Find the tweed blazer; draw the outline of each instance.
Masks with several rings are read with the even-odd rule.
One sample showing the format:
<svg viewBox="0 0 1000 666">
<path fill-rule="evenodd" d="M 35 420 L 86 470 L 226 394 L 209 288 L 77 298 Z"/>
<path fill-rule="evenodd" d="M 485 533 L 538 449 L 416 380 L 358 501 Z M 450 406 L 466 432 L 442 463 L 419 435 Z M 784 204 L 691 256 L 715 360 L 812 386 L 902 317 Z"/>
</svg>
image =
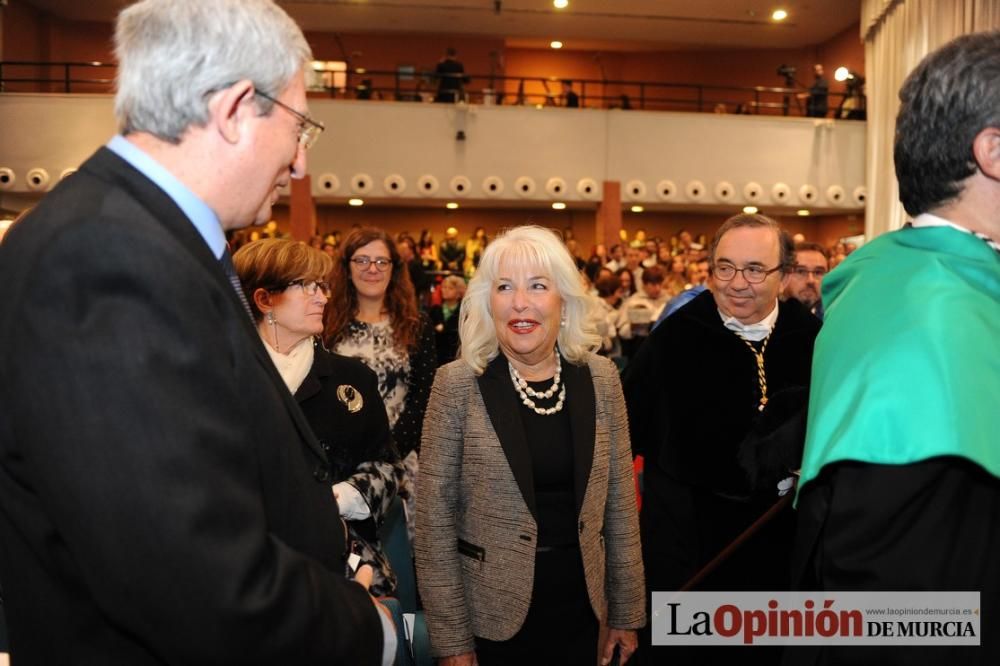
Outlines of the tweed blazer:
<svg viewBox="0 0 1000 666">
<path fill-rule="evenodd" d="M 441 367 L 437 373 L 424 423 L 420 473 L 418 477 L 415 550 L 418 579 L 434 656 L 447 656 L 473 651 L 475 636 L 497 641 L 510 639 L 522 626 L 531 602 L 537 534 L 530 456 L 518 411 L 518 401 L 506 375 L 507 361 L 501 354 L 479 378 L 464 361 L 458 360 Z M 565 364 L 563 374 L 573 429 L 579 541 L 589 598 L 595 615 L 614 628 L 640 628 L 645 622 L 644 583 L 626 410 L 617 371 L 609 359 L 590 354 L 584 366 Z"/>
</svg>

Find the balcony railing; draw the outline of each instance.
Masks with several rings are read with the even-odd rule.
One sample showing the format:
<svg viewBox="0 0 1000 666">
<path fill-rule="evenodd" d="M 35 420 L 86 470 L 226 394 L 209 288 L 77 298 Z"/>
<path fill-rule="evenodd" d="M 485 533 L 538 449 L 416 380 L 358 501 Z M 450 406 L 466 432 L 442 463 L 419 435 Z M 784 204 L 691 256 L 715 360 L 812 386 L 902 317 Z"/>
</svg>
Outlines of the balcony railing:
<svg viewBox="0 0 1000 666">
<path fill-rule="evenodd" d="M 493 105 L 564 106 L 561 79 L 554 77 L 520 77 L 472 74 L 461 77 L 459 90 L 439 94 L 439 76 L 431 72 L 358 69 L 338 73 L 338 85 L 334 85 L 332 76 L 324 82 L 322 73 L 317 73 L 309 92 L 313 95 L 341 99 L 389 100 L 403 102 L 449 101 Z M 581 107 L 592 108 L 804 116 L 806 102 L 799 97 L 806 89 L 768 86 L 725 86 L 649 81 L 574 79 L 573 86 Z M 116 64 L 95 62 L 58 62 L 0 61 L 0 92 L 112 93 Z M 847 118 L 849 109 L 856 109 L 851 118 L 863 119 L 864 95 L 830 92 L 828 117 Z"/>
<path fill-rule="evenodd" d="M 86 62 L 0 61 L 0 92 L 52 92 L 69 93 L 92 92 L 112 92 L 117 65 L 113 63 Z"/>
</svg>

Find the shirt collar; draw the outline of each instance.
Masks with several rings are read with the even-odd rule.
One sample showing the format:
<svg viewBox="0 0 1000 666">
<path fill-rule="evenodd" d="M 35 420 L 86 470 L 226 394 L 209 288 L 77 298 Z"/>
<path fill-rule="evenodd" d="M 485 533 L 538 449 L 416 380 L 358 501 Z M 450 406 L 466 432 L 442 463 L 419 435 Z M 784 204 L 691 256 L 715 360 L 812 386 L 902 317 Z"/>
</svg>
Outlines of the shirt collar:
<svg viewBox="0 0 1000 666">
<path fill-rule="evenodd" d="M 1000 252 L 1000 243 L 983 234 L 971 230 L 965 227 L 956 224 L 944 218 L 928 213 L 923 213 L 912 219 L 911 224 L 914 228 L 929 227 L 949 227 L 977 237 L 983 240 L 993 249 Z"/>
<path fill-rule="evenodd" d="M 759 341 L 765 338 L 772 330 L 778 317 L 778 302 L 776 299 L 773 309 L 767 316 L 757 323 L 749 324 L 744 324 L 734 317 L 725 315 L 721 310 L 718 310 L 719 315 L 722 320 L 724 327 L 734 332 L 740 337 L 746 340 L 753 341 Z"/>
<path fill-rule="evenodd" d="M 216 258 L 221 256 L 226 247 L 225 235 L 217 216 L 211 208 L 163 166 L 137 146 L 120 135 L 116 135 L 105 146 L 127 162 L 164 191 L 180 208 L 200 234 Z"/>
</svg>

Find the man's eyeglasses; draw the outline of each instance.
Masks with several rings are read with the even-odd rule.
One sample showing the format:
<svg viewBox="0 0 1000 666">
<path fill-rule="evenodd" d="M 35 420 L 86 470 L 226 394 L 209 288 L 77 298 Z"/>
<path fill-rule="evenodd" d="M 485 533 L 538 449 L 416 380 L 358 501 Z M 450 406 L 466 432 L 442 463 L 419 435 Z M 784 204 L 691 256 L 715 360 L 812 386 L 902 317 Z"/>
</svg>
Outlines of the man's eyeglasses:
<svg viewBox="0 0 1000 666">
<path fill-rule="evenodd" d="M 371 264 L 374 264 L 379 272 L 386 272 L 393 264 L 391 259 L 383 257 L 372 258 L 367 256 L 362 255 L 353 257 L 350 260 L 358 269 L 363 271 L 368 269 Z"/>
<path fill-rule="evenodd" d="M 771 269 L 751 265 L 740 269 L 729 263 L 721 263 L 713 266 L 712 273 L 716 279 L 727 282 L 735 278 L 736 273 L 741 273 L 746 281 L 750 283 L 761 283 L 772 273 L 781 270 L 782 266 L 778 266 Z"/>
<path fill-rule="evenodd" d="M 322 292 L 326 297 L 330 297 L 333 292 L 329 283 L 324 281 L 310 280 L 304 278 L 300 278 L 289 282 L 283 287 L 279 291 L 295 287 L 299 287 L 307 296 L 315 296 L 318 292 Z"/>
<path fill-rule="evenodd" d="M 314 145 L 325 128 L 324 124 L 315 120 L 272 97 L 256 89 L 255 94 L 260 97 L 267 100 L 289 112 L 299 120 L 298 140 L 300 145 L 307 150 Z"/>
<path fill-rule="evenodd" d="M 828 273 L 827 269 L 821 268 L 810 269 L 803 266 L 797 266 L 792 270 L 793 274 L 800 278 L 805 279 L 811 274 L 816 280 L 820 280 Z"/>
</svg>

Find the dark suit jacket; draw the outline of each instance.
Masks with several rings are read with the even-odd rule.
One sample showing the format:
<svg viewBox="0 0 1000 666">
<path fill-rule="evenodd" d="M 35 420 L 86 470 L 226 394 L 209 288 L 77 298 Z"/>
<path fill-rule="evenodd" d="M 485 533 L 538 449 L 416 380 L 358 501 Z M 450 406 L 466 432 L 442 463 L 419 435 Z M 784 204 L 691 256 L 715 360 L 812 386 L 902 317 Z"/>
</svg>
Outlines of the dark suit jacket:
<svg viewBox="0 0 1000 666">
<path fill-rule="evenodd" d="M 441 657 L 474 650 L 474 636 L 494 640 L 509 640 L 522 625 L 531 601 L 537 533 L 535 498 L 530 454 L 504 357 L 500 354 L 479 378 L 462 359 L 438 369 L 425 421 L 417 495 L 416 560 L 418 576 L 433 653 Z M 607 359 L 589 354 L 587 365 L 563 365 L 574 444 L 574 471 L 579 541 L 588 592 L 595 615 L 615 628 L 638 628 L 644 624 L 644 580 L 625 406 L 615 365 Z"/>
<path fill-rule="evenodd" d="M 438 92 L 436 98 L 436 102 L 457 102 L 467 80 L 464 74 L 464 67 L 461 62 L 453 58 L 445 58 L 438 63 L 435 69 L 435 74 L 438 79 Z"/>
<path fill-rule="evenodd" d="M 447 320 L 444 319 L 444 311 L 441 305 L 433 306 L 427 311 L 434 328 L 438 365 L 443 365 L 455 360 L 459 346 L 459 325 L 461 314 L 461 304 L 460 302 Z M 437 330 L 439 325 L 442 330 Z"/>
<path fill-rule="evenodd" d="M 378 663 L 381 651 L 380 619 L 363 589 L 343 577 L 344 527 L 331 494 L 325 455 L 278 375 L 220 265 L 189 220 L 159 188 L 110 151 L 102 148 L 10 232 L 0 248 L 0 345 L 4 350 L 0 363 L 0 563 L 14 664 L 297 664 Z"/>
<path fill-rule="evenodd" d="M 371 518 L 361 521 L 352 521 L 352 529 L 370 544 L 378 544 L 377 530 L 397 493 L 397 473 L 402 474 L 399 455 L 391 436 L 384 404 L 379 394 L 376 374 L 359 360 L 332 353 L 317 347 L 311 369 L 296 393 L 295 397 L 329 459 L 332 484 L 347 480 L 362 494 L 371 512 Z M 338 395 L 338 388 L 346 385 L 361 398 L 361 407 L 352 413 L 348 405 Z"/>
</svg>

